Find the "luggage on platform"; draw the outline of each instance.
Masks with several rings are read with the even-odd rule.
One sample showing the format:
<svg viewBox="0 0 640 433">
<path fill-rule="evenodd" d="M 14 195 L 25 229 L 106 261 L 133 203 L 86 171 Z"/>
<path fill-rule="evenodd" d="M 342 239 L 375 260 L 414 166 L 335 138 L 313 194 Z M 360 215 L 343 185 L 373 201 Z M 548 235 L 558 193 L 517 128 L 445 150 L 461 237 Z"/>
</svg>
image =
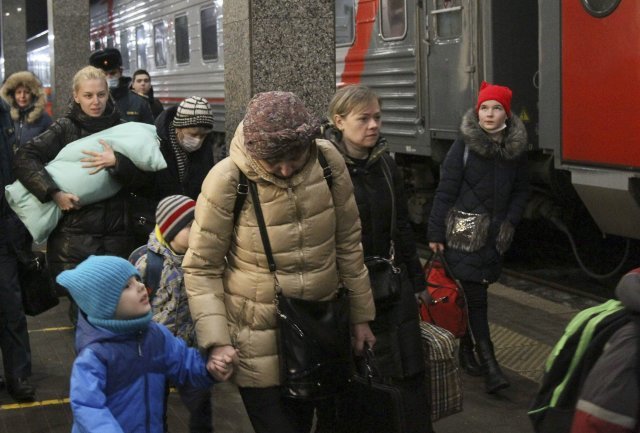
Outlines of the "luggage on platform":
<svg viewBox="0 0 640 433">
<path fill-rule="evenodd" d="M 430 380 L 431 406 L 431 420 L 435 421 L 462 411 L 463 407 L 463 400 L 462 383 L 456 353 L 456 339 L 452 333 L 429 322 L 421 321 L 420 324 L 422 341 L 424 346 L 425 362 Z"/>
</svg>

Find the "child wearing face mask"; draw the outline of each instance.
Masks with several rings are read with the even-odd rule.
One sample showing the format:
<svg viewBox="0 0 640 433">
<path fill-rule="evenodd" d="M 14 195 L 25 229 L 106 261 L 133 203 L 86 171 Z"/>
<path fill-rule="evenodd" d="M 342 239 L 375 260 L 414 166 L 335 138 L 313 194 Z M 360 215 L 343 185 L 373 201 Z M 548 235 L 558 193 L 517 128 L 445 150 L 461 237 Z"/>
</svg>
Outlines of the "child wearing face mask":
<svg viewBox="0 0 640 433">
<path fill-rule="evenodd" d="M 183 195 L 172 195 L 161 200 L 156 211 L 156 226 L 147 243 L 147 254 L 142 255 L 135 264 L 145 282 L 157 281 L 157 287 L 149 287 L 153 292 L 151 301 L 153 320 L 166 326 L 173 334 L 186 342 L 188 346 L 197 347 L 194 326 L 190 312 L 185 288 L 182 261 L 188 247 L 189 234 L 194 218 L 195 201 Z M 199 388 L 188 386 L 178 386 L 179 395 L 190 413 L 189 427 L 191 433 L 212 432 L 212 417 L 211 390 L 207 388 Z M 162 259 L 162 266 L 152 264 L 153 255 Z"/>
<path fill-rule="evenodd" d="M 152 174 L 153 178 L 149 190 L 133 203 L 134 219 L 140 223 L 137 231 L 139 244 L 146 243 L 149 233 L 154 230 L 155 224 L 154 214 L 159 200 L 171 195 L 183 195 L 195 200 L 199 195 L 201 186 L 206 176 L 212 167 L 227 155 L 224 140 L 219 138 L 214 130 L 214 117 L 208 101 L 202 97 L 192 96 L 182 101 L 179 105 L 167 109 L 160 114 L 156 120 L 156 129 L 160 142 L 161 151 L 167 164 L 167 168 Z"/>
</svg>

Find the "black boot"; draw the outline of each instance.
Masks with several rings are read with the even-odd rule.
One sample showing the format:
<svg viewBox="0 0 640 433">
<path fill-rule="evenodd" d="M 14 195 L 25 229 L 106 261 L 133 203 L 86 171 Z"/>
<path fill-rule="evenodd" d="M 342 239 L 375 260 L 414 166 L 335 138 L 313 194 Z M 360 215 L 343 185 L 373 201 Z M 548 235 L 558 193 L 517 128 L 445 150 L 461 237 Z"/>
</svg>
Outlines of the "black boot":
<svg viewBox="0 0 640 433">
<path fill-rule="evenodd" d="M 493 346 L 490 340 L 481 340 L 476 342 L 476 349 L 480 358 L 482 368 L 485 375 L 485 388 L 486 392 L 491 394 L 510 386 L 510 382 L 502 372 L 495 357 Z"/>
<path fill-rule="evenodd" d="M 460 340 L 459 351 L 458 355 L 460 368 L 468 374 L 472 376 L 482 376 L 482 370 L 476 359 L 475 354 L 473 348 L 473 342 L 471 337 L 467 332 Z"/>
<path fill-rule="evenodd" d="M 7 377 L 6 383 L 7 389 L 11 397 L 18 402 L 24 403 L 27 402 L 33 402 L 35 399 L 35 388 L 32 386 L 27 378 L 11 378 Z"/>
</svg>

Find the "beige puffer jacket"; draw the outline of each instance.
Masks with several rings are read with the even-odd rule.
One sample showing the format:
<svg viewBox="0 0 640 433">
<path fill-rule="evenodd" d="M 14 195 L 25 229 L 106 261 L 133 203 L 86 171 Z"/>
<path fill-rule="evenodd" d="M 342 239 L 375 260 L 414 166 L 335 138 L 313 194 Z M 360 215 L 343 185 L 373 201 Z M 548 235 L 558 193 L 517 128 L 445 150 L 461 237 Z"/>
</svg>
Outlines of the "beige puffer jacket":
<svg viewBox="0 0 640 433">
<path fill-rule="evenodd" d="M 363 260 L 360 223 L 351 181 L 342 157 L 330 142 L 318 139 L 312 147 L 310 160 L 300 172 L 285 181 L 271 175 L 246 153 L 241 124 L 231 143 L 230 156 L 213 167 L 203 184 L 198 200 L 187 253 L 183 265 L 190 309 L 195 322 L 198 342 L 204 348 L 231 344 L 239 350 L 240 364 L 234 381 L 242 387 L 266 387 L 279 385 L 279 369 L 276 340 L 276 318 L 274 304 L 274 279 L 269 270 L 250 195 L 246 200 L 235 227 L 233 215 L 240 168 L 250 180 L 256 181 L 280 283 L 286 296 L 315 300 L 326 300 L 334 296 L 341 283 L 348 289 L 351 303 L 351 323 L 361 323 L 373 320 L 375 312 L 368 276 Z M 330 190 L 316 156 L 320 147 L 332 170 L 333 184 Z"/>
</svg>

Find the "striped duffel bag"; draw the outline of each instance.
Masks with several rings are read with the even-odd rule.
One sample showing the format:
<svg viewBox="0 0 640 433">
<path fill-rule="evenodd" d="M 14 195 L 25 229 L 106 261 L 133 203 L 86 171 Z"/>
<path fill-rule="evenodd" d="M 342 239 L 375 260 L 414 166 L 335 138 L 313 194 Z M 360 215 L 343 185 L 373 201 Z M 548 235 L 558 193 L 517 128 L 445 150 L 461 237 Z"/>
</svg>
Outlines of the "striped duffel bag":
<svg viewBox="0 0 640 433">
<path fill-rule="evenodd" d="M 463 407 L 463 397 L 461 377 L 456 355 L 456 340 L 452 333 L 447 330 L 421 320 L 420 325 L 426 367 L 429 377 L 430 390 L 431 420 L 435 421 L 462 411 Z"/>
</svg>

